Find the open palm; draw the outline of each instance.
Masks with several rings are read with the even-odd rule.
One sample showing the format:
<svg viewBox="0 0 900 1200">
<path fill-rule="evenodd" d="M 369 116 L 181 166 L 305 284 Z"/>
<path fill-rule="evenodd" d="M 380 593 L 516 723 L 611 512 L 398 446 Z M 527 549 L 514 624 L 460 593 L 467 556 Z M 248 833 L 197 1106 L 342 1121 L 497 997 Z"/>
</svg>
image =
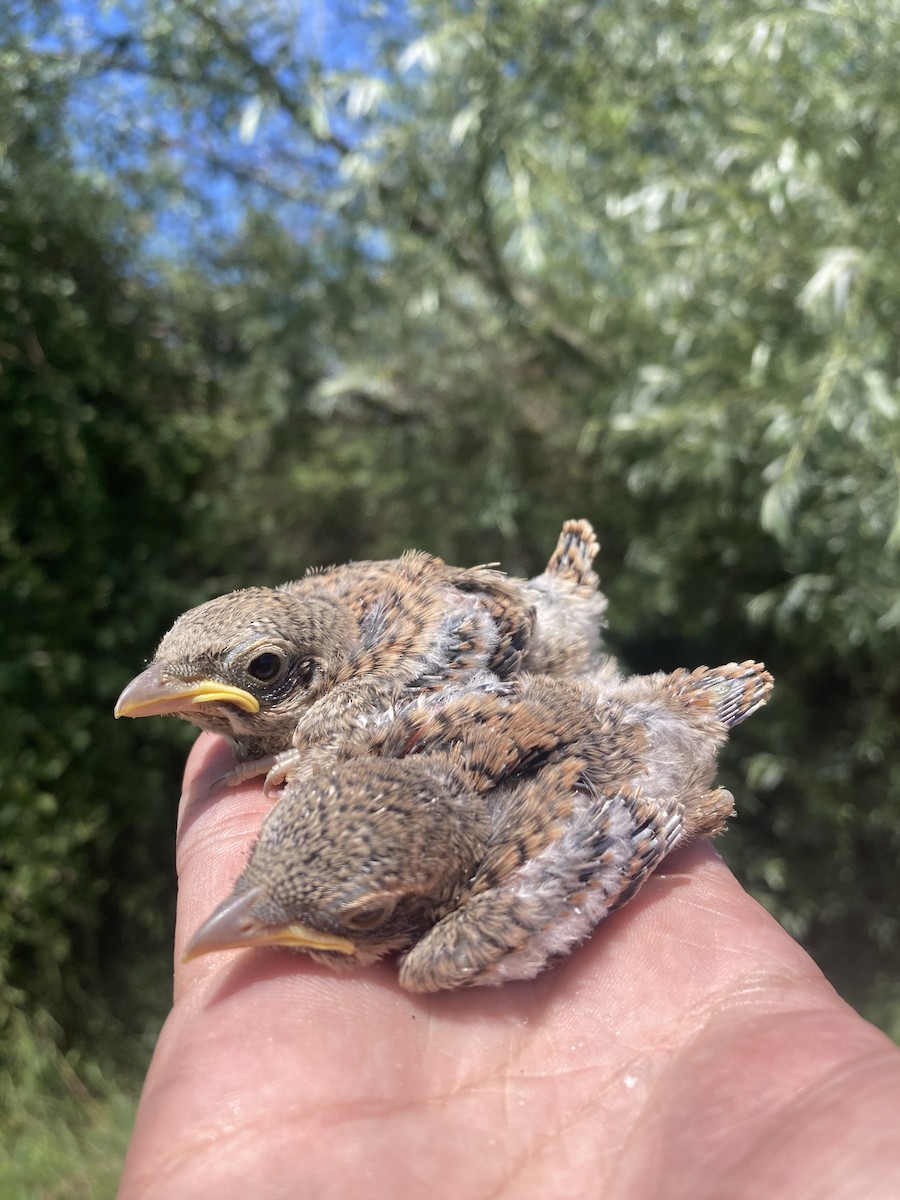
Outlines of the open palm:
<svg viewBox="0 0 900 1200">
<path fill-rule="evenodd" d="M 631 904 L 600 926 L 589 941 L 531 982 L 424 997 L 401 991 L 394 963 L 340 975 L 290 951 L 246 951 L 215 955 L 176 968 L 174 1005 L 151 1066 L 123 1179 L 121 1200 L 155 1197 L 273 1200 L 303 1198 L 554 1200 L 595 1196 L 610 1200 L 790 1197 L 900 1196 L 900 1051 L 841 1001 L 806 954 L 742 889 L 709 845 L 674 854 Z M 176 952 L 230 889 L 269 803 L 248 783 L 236 790 L 182 803 L 178 850 L 180 886 Z M 229 765 L 225 742 L 203 734 L 190 757 L 188 798 Z"/>
</svg>

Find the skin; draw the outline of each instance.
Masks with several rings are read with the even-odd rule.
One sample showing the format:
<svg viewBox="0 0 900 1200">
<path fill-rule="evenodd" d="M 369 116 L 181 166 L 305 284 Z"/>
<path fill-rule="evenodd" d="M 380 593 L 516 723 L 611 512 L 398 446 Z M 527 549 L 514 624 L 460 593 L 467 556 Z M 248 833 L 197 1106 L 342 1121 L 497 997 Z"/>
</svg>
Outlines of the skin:
<svg viewBox="0 0 900 1200">
<path fill-rule="evenodd" d="M 369 1198 L 539 1200 L 602 1196 L 604 1200 L 756 1200 L 761 1196 L 822 1200 L 900 1196 L 900 1050 L 842 1002 L 804 951 L 744 892 L 709 843 L 675 853 L 629 905 L 602 924 L 590 940 L 532 982 L 424 997 L 404 993 L 390 961 L 343 975 L 286 950 L 229 952 L 175 965 L 175 1001 L 148 1074 L 119 1200 L 163 1197 L 272 1200 Z M 228 752 L 223 740 L 202 734 L 190 758 L 178 832 L 179 904 L 175 954 L 231 887 L 269 803 L 255 782 L 208 797 L 206 781 L 228 769 Z"/>
</svg>

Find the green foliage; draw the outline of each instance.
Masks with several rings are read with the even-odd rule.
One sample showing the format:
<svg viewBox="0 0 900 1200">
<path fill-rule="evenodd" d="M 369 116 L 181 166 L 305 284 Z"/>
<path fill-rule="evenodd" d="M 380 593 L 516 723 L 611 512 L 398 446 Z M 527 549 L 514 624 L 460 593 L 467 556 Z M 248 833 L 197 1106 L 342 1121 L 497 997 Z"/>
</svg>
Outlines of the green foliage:
<svg viewBox="0 0 900 1200">
<path fill-rule="evenodd" d="M 166 405 L 154 409 L 161 384 L 170 393 L 177 377 L 150 328 L 139 290 L 127 280 L 112 207 L 73 180 L 64 162 L 35 156 L 28 122 L 9 139 L 0 195 L 5 235 L 0 253 L 4 300 L 0 320 L 3 366 L 0 382 L 0 436 L 4 457 L 0 498 L 0 546 L 5 633 L 10 649 L 0 674 L 3 708 L 0 822 L 3 828 L 0 918 L 0 1017 L 4 1025 L 29 994 L 54 1008 L 71 1002 L 105 975 L 104 925 L 121 918 L 123 903 L 137 919 L 131 939 L 164 935 L 158 901 L 140 918 L 141 900 L 125 898 L 125 878 L 153 875 L 167 859 L 143 837 L 160 817 L 152 796 L 162 790 L 162 766 L 146 742 L 111 734 L 105 712 L 122 676 L 121 653 L 140 655 L 182 588 L 171 586 L 171 546 L 185 520 L 177 505 L 199 465 L 177 441 L 174 428 L 157 437 Z M 135 799 L 135 766 L 147 772 Z"/>
<path fill-rule="evenodd" d="M 116 27 L 70 25 L 42 7 L 40 29 L 11 9 L 1 71 L 0 428 L 4 450 L 0 544 L 10 646 L 0 679 L 4 704 L 0 940 L 5 1013 L 56 1013 L 66 1049 L 117 1013 L 124 1031 L 151 1028 L 163 994 L 172 800 L 179 750 L 154 728 L 110 726 L 110 703 L 174 613 L 205 594 L 296 574 L 309 563 L 392 554 L 413 543 L 465 563 L 497 558 L 515 572 L 538 569 L 564 516 L 589 515 L 601 531 L 613 646 L 634 670 L 763 656 L 778 680 L 773 704 L 743 730 L 725 767 L 742 815 L 723 846 L 743 877 L 858 1005 L 896 1032 L 900 762 L 894 736 L 900 684 L 900 404 L 895 322 L 900 305 L 900 144 L 894 54 L 900 22 L 896 4 L 757 6 L 741 0 L 655 4 L 435 3 L 387 18 L 377 5 L 352 7 L 370 37 L 365 54 L 334 64 L 287 4 L 192 1 L 119 7 Z"/>
<path fill-rule="evenodd" d="M 0 1164 L 0 1194 L 13 1200 L 105 1200 L 114 1198 L 135 1110 L 135 1100 L 91 1064 L 82 1064 L 81 1074 L 75 1071 L 69 1059 L 54 1048 L 54 1031 L 46 1027 L 46 1019 L 26 1021 L 22 1014 L 16 1014 L 7 1035 L 12 1051 L 8 1071 L 0 1079 L 0 1110 L 4 1115 L 4 1154 Z"/>
<path fill-rule="evenodd" d="M 127 1029 L 128 1037 L 159 1022 L 169 973 L 164 957 L 146 950 L 166 944 L 174 904 L 169 831 L 185 739 L 111 726 L 110 709 L 119 690 L 176 611 L 200 598 L 209 572 L 220 562 L 216 507 L 206 497 L 200 480 L 233 432 L 221 416 L 217 385 L 205 359 L 203 311 L 174 325 L 170 292 L 129 272 L 128 249 L 137 239 L 128 211 L 115 197 L 79 177 L 52 128 L 60 98 L 48 92 L 37 111 L 23 99 L 27 84 L 7 78 L 5 148 L 0 197 L 4 236 L 0 251 L 0 447 L 0 577 L 8 651 L 0 668 L 0 690 L 5 716 L 0 735 L 0 965 L 0 1029 L 6 1029 L 18 1011 L 53 1012 L 68 1038 Z M 131 1059 L 143 1060 L 147 1046 L 140 1042 Z"/>
</svg>

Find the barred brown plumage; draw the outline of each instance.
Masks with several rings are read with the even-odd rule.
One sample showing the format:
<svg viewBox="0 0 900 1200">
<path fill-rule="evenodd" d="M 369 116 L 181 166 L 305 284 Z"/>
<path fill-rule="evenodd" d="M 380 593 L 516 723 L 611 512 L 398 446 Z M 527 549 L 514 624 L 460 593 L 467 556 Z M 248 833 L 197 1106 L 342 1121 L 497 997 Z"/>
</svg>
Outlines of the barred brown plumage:
<svg viewBox="0 0 900 1200">
<path fill-rule="evenodd" d="M 127 686 L 116 705 L 116 716 L 176 715 L 230 739 L 239 761 L 247 764 L 240 778 L 267 769 L 269 758 L 297 742 L 306 745 L 344 737 L 374 709 L 398 694 L 438 689 L 483 667 L 504 679 L 524 669 L 576 674 L 595 669 L 601 660 L 600 631 L 606 604 L 592 566 L 599 545 L 587 520 L 567 521 L 545 572 L 531 580 L 515 579 L 487 567 L 455 568 L 424 552 L 410 551 L 395 560 L 352 563 L 315 572 L 275 589 L 251 587 L 214 599 L 183 614 L 161 642 L 150 666 Z"/>
<path fill-rule="evenodd" d="M 393 951 L 401 953 L 400 982 L 411 991 L 434 991 L 531 977 L 587 936 L 606 914 L 628 900 L 671 850 L 689 839 L 720 833 L 734 806 L 728 791 L 712 787 L 718 750 L 732 727 L 765 703 L 773 683 L 762 664 L 749 662 L 624 679 L 606 672 L 576 681 L 528 674 L 504 683 L 486 671 L 443 693 L 419 693 L 332 749 L 319 747 L 291 760 L 284 794 L 266 819 L 248 864 L 231 895 L 196 933 L 186 957 L 237 946 L 291 945 L 335 966 L 362 965 Z"/>
</svg>

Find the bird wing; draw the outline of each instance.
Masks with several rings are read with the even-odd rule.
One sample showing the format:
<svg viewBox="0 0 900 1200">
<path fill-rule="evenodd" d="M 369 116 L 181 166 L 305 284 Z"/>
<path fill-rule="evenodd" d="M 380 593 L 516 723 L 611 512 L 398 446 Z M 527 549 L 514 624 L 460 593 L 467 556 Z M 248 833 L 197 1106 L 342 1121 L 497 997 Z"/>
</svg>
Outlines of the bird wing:
<svg viewBox="0 0 900 1200">
<path fill-rule="evenodd" d="M 586 781 L 586 761 L 573 756 L 549 765 L 526 780 L 503 786 L 489 796 L 496 822 L 483 862 L 461 900 L 406 954 L 401 967 L 401 983 L 410 990 L 427 991 L 477 985 L 498 985 L 510 980 L 535 977 L 551 957 L 565 953 L 588 935 L 608 913 L 631 898 L 661 861 L 685 836 L 683 807 L 666 810 L 629 784 L 599 792 Z"/>
</svg>

